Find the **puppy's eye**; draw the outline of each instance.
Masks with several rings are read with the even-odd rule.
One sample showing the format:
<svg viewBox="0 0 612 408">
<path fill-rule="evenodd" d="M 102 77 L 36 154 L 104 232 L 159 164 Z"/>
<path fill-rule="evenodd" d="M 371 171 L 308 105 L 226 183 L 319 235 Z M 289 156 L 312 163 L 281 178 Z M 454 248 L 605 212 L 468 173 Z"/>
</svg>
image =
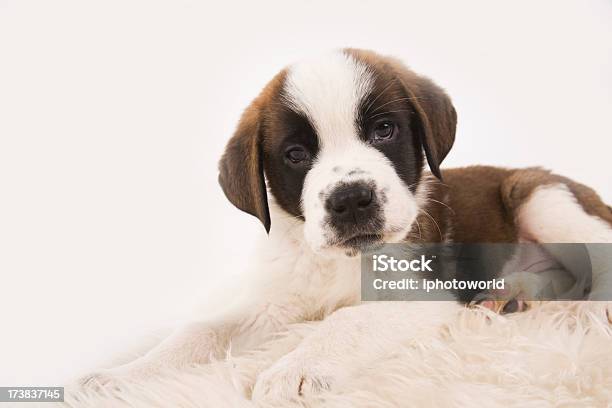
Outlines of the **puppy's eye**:
<svg viewBox="0 0 612 408">
<path fill-rule="evenodd" d="M 291 148 L 287 150 L 285 155 L 288 161 L 293 164 L 298 164 L 309 160 L 309 155 L 307 151 L 302 147 L 297 146 Z"/>
<path fill-rule="evenodd" d="M 391 139 L 394 135 L 396 131 L 396 126 L 394 122 L 390 121 L 384 121 L 377 124 L 373 129 L 370 136 L 370 139 L 375 142 L 379 141 L 383 141 Z"/>
</svg>

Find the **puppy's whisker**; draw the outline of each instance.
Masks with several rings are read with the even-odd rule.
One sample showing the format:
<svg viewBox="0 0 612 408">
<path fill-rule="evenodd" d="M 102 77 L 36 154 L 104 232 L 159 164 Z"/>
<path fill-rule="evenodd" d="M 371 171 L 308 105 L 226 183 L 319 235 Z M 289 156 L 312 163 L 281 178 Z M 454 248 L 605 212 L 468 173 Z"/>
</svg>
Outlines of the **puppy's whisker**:
<svg viewBox="0 0 612 408">
<path fill-rule="evenodd" d="M 427 198 L 427 201 L 432 201 L 441 205 L 442 205 L 448 209 L 453 213 L 451 214 L 455 214 L 455 212 L 451 207 L 444 203 L 440 201 L 436 200 L 432 198 Z"/>
<path fill-rule="evenodd" d="M 409 109 L 397 109 L 399 110 L 395 110 L 387 111 L 383 112 L 374 114 L 367 117 L 366 120 L 368 120 L 378 116 L 385 115 L 392 113 L 403 112 L 411 112 L 411 110 Z"/>
<path fill-rule="evenodd" d="M 403 100 L 410 101 L 423 101 L 427 100 L 427 98 L 421 97 L 403 97 L 385 103 L 376 107 L 372 112 L 373 113 L 390 104 L 403 101 Z"/>
<path fill-rule="evenodd" d="M 364 115 L 366 115 L 372 107 L 377 100 L 392 86 L 397 79 L 395 78 L 389 81 L 389 82 L 380 92 L 374 99 L 373 101 L 369 103 L 365 110 Z"/>
<path fill-rule="evenodd" d="M 426 210 L 422 209 L 421 210 L 435 225 L 438 230 L 441 242 L 443 238 L 442 235 L 441 230 L 437 222 L 436 221 Z"/>
<path fill-rule="evenodd" d="M 409 101 L 410 100 L 414 100 L 414 98 L 408 97 L 403 97 L 405 98 L 400 98 L 392 100 L 381 105 L 380 105 L 373 110 L 372 113 L 374 113 L 381 109 L 383 107 L 393 103 L 399 102 L 405 100 Z"/>
<path fill-rule="evenodd" d="M 422 236 L 420 224 L 419 225 L 418 219 L 415 219 L 416 224 L 418 229 L 419 235 L 419 240 L 422 240 Z"/>
</svg>

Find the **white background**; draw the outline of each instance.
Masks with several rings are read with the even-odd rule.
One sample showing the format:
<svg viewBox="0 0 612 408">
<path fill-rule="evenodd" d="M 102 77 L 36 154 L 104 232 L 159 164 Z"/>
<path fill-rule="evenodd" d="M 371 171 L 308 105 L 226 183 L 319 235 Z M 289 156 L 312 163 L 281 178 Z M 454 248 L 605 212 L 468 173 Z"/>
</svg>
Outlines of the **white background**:
<svg viewBox="0 0 612 408">
<path fill-rule="evenodd" d="M 91 368 L 138 341 L 148 330 L 168 325 L 219 282 L 229 282 L 246 265 L 254 237 L 263 231 L 255 219 L 237 211 L 225 200 L 217 183 L 216 163 L 244 107 L 279 69 L 288 63 L 314 53 L 344 46 L 369 48 L 400 57 L 419 72 L 429 75 L 451 93 L 459 115 L 457 142 L 445 165 L 490 164 L 505 166 L 544 166 L 595 187 L 609 204 L 612 200 L 611 166 L 612 106 L 612 2 L 600 1 L 287 1 L 204 2 L 188 1 L 0 1 L 0 385 L 54 385 Z"/>
</svg>

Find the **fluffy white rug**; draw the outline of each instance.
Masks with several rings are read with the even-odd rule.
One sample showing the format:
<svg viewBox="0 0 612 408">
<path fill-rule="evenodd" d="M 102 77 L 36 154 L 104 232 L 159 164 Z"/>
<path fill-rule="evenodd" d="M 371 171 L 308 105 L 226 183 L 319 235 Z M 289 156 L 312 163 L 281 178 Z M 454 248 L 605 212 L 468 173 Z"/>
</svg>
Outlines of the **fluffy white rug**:
<svg viewBox="0 0 612 408">
<path fill-rule="evenodd" d="M 505 407 L 599 407 L 612 406 L 612 332 L 607 302 L 549 302 L 523 313 L 501 316 L 482 309 L 466 309 L 458 320 L 445 328 L 435 337 L 422 342 L 411 342 L 389 351 L 388 355 L 344 383 L 336 384 L 333 389 L 312 400 L 294 402 L 291 406 L 300 407 Z M 99 393 L 87 392 L 71 387 L 66 388 L 66 406 L 78 407 L 254 407 L 248 396 L 257 374 L 295 346 L 317 323 L 295 325 L 259 350 L 248 355 L 230 356 L 225 360 L 180 371 L 168 371 L 166 376 L 143 384 L 125 384 L 122 388 Z"/>
</svg>

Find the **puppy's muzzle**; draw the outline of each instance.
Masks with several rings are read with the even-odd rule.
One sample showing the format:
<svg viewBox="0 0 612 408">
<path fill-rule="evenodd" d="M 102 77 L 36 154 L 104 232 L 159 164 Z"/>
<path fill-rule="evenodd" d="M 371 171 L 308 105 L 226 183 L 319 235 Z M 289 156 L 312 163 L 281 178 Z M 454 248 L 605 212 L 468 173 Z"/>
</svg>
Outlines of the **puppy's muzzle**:
<svg viewBox="0 0 612 408">
<path fill-rule="evenodd" d="M 354 247 L 361 247 L 366 244 L 380 240 L 383 227 L 383 223 L 380 206 L 375 187 L 371 183 L 359 182 L 344 183 L 334 188 L 326 200 L 325 206 L 328 213 L 330 224 L 334 230 L 339 246 Z"/>
</svg>

